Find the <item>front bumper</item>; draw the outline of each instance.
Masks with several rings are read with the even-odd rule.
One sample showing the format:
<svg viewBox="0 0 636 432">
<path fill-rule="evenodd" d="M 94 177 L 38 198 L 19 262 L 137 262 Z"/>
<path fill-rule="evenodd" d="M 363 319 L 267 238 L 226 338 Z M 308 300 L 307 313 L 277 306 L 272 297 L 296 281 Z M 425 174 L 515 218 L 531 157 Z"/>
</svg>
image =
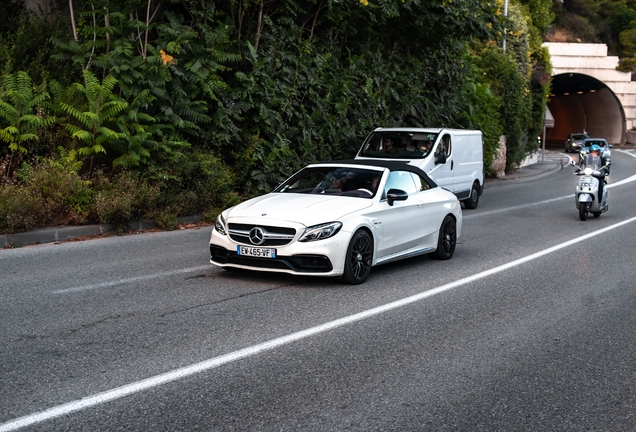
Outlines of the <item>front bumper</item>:
<svg viewBox="0 0 636 432">
<path fill-rule="evenodd" d="M 228 236 L 220 234 L 213 228 L 210 240 L 210 262 L 216 266 L 248 269 L 250 270 L 313 276 L 342 276 L 346 251 L 351 236 L 350 232 L 341 230 L 333 237 L 312 242 L 298 242 L 296 237 L 288 244 L 281 246 L 276 246 L 276 258 L 264 258 L 239 255 L 236 250 L 239 244 Z M 254 245 L 240 244 L 244 246 L 252 246 Z"/>
<path fill-rule="evenodd" d="M 222 247 L 210 244 L 211 263 L 217 265 L 222 266 L 226 265 L 263 270 L 277 271 L 285 271 L 297 274 L 312 274 L 329 273 L 333 271 L 333 266 L 328 256 L 322 255 L 300 254 L 289 256 L 284 256 L 277 254 L 276 258 L 262 258 L 238 255 L 236 250 L 228 250 Z"/>
</svg>

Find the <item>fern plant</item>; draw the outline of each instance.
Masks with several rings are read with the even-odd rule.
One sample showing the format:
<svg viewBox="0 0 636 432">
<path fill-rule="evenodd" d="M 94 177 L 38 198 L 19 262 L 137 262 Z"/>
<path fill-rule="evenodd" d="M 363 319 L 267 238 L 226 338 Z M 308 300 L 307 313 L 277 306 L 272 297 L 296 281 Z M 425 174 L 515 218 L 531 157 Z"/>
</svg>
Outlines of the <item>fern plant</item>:
<svg viewBox="0 0 636 432">
<path fill-rule="evenodd" d="M 6 173 L 10 174 L 12 167 L 14 152 L 28 153 L 27 146 L 29 142 L 39 140 L 38 133 L 38 128 L 50 126 L 56 121 L 55 117 L 48 116 L 43 106 L 49 97 L 47 92 L 35 93 L 31 79 L 27 73 L 19 71 L 16 75 L 11 74 L 4 76 L 3 86 L 0 92 L 0 118 L 6 126 L 0 130 L 0 141 L 7 143 L 11 154 Z"/>
<path fill-rule="evenodd" d="M 115 131 L 111 126 L 119 114 L 128 108 L 128 102 L 112 93 L 118 81 L 108 74 L 101 83 L 90 71 L 84 71 L 84 77 L 86 85 L 75 83 L 65 91 L 80 95 L 73 104 L 69 102 L 59 101 L 59 105 L 62 110 L 71 119 L 64 125 L 73 138 L 85 144 L 77 150 L 80 155 L 86 157 L 90 156 L 92 161 L 94 155 L 98 153 L 105 153 L 109 142 L 126 138 L 124 133 Z M 57 97 L 60 98 L 61 87 L 55 86 Z"/>
<path fill-rule="evenodd" d="M 154 152 L 162 152 L 168 154 L 176 153 L 179 147 L 188 147 L 189 143 L 171 137 L 170 133 L 172 129 L 167 125 L 156 122 L 155 118 L 142 110 L 148 107 L 154 99 L 147 88 L 135 97 L 126 111 L 116 119 L 116 126 L 121 134 L 120 138 L 114 140 L 110 143 L 112 148 L 121 155 L 113 161 L 113 165 L 129 168 L 148 163 L 152 158 Z"/>
<path fill-rule="evenodd" d="M 9 150 L 27 153 L 26 144 L 32 140 L 38 140 L 37 129 L 42 127 L 49 126 L 55 122 L 56 118 L 46 115 L 43 105 L 50 96 L 45 92 L 38 94 L 34 93 L 31 79 L 27 73 L 19 72 L 5 76 L 2 90 L 0 94 L 0 116 L 8 125 L 0 131 L 0 139 L 8 144 Z"/>
</svg>

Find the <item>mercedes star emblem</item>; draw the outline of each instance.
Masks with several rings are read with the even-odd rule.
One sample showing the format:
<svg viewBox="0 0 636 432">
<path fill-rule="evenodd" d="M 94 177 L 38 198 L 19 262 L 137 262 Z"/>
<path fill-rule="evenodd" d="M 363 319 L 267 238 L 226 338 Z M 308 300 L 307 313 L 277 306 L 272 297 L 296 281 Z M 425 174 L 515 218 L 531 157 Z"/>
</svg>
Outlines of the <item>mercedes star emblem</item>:
<svg viewBox="0 0 636 432">
<path fill-rule="evenodd" d="M 259 245 L 263 244 L 265 240 L 264 235 L 264 233 L 262 229 L 258 227 L 255 227 L 250 230 L 249 235 L 250 240 L 252 244 Z"/>
</svg>

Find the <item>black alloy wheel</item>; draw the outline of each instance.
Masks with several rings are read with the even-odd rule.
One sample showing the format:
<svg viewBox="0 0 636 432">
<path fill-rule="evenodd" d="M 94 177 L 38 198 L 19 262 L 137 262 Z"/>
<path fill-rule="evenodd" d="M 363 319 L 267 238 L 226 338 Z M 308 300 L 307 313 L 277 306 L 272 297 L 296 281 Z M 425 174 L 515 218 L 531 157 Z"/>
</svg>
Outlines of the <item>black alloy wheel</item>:
<svg viewBox="0 0 636 432">
<path fill-rule="evenodd" d="M 367 231 L 359 230 L 353 236 L 349 244 L 345 258 L 344 272 L 342 278 L 345 283 L 354 285 L 363 283 L 368 277 L 370 273 L 373 255 L 373 241 L 371 236 Z"/>
<path fill-rule="evenodd" d="M 452 216 L 447 215 L 444 219 L 440 227 L 437 250 L 429 255 L 433 258 L 441 260 L 449 260 L 453 255 L 455 250 L 457 238 L 456 222 Z"/>
</svg>

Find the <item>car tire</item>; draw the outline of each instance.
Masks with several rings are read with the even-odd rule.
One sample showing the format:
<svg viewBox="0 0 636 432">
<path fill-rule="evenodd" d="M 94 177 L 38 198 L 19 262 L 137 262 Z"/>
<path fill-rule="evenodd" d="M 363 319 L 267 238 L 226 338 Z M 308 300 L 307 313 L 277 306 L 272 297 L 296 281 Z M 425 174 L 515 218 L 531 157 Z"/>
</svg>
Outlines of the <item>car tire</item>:
<svg viewBox="0 0 636 432">
<path fill-rule="evenodd" d="M 348 284 L 355 285 L 363 283 L 368 277 L 370 273 L 373 256 L 373 240 L 370 234 L 364 230 L 359 230 L 352 237 L 347 249 L 344 266 L 344 272 L 342 277 L 342 281 Z"/>
<path fill-rule="evenodd" d="M 464 205 L 466 209 L 473 209 L 477 208 L 479 201 L 479 191 L 480 189 L 479 184 L 476 180 L 472 186 L 470 192 L 469 198 L 465 200 L 464 201 Z"/>
<path fill-rule="evenodd" d="M 456 220 L 448 214 L 444 219 L 440 227 L 438 238 L 437 250 L 429 255 L 433 258 L 440 260 L 448 260 L 453 256 L 456 245 L 457 237 Z"/>
</svg>

